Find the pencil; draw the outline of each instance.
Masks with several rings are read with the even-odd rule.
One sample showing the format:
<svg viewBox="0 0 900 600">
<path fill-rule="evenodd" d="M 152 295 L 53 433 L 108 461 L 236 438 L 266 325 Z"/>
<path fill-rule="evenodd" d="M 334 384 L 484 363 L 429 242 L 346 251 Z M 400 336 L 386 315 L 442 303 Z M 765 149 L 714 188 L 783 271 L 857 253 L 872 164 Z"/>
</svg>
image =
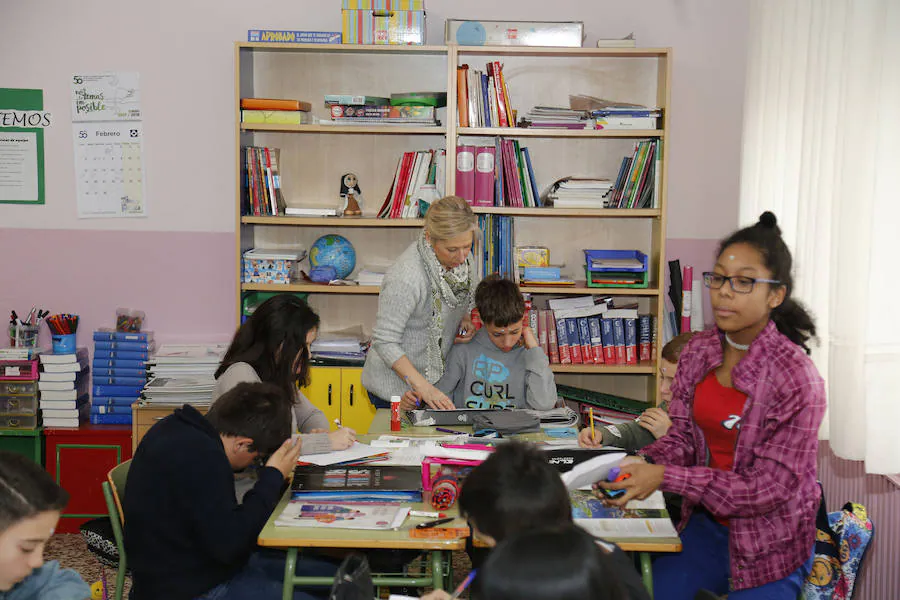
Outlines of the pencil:
<svg viewBox="0 0 900 600">
<path fill-rule="evenodd" d="M 592 444 L 595 439 L 595 428 L 593 415 L 593 411 L 592 407 L 589 407 L 589 415 L 591 432 L 591 436 Z"/>
<path fill-rule="evenodd" d="M 476 571 L 474 568 L 460 584 L 453 593 L 450 597 L 450 600 L 456 600 L 471 583 L 476 575 Z"/>
</svg>

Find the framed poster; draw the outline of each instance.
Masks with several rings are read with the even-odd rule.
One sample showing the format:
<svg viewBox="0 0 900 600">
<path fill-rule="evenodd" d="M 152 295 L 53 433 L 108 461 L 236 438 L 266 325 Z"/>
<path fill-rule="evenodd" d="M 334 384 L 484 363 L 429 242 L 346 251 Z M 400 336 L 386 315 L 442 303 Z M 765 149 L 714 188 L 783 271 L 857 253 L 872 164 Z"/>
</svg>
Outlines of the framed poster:
<svg viewBox="0 0 900 600">
<path fill-rule="evenodd" d="M 35 204 L 45 204 L 44 141 L 43 128 L 50 125 L 50 114 L 43 111 L 43 91 L 39 89 L 0 88 L 0 203 Z"/>
</svg>

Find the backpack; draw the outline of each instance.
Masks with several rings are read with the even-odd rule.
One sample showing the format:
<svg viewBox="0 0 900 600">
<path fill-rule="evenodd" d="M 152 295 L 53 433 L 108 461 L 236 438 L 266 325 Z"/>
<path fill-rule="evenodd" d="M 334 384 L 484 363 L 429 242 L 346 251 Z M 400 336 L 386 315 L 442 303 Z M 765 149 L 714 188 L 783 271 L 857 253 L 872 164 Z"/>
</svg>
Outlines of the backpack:
<svg viewBox="0 0 900 600">
<path fill-rule="evenodd" d="M 863 505 L 850 502 L 846 503 L 840 511 L 827 513 L 823 494 L 817 518 L 815 550 L 812 568 L 804 584 L 802 599 L 807 600 L 847 600 L 851 598 L 864 555 L 874 533 L 874 528 Z"/>
</svg>

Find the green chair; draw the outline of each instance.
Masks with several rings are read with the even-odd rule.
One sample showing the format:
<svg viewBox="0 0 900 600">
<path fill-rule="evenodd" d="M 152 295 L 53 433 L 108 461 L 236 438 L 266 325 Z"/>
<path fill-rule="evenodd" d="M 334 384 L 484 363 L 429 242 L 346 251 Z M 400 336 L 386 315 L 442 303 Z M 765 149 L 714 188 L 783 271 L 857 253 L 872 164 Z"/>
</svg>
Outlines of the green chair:
<svg viewBox="0 0 900 600">
<path fill-rule="evenodd" d="M 124 515 L 121 502 L 124 497 L 126 482 L 131 460 L 128 460 L 111 469 L 107 475 L 107 481 L 101 483 L 119 557 L 114 597 L 115 600 L 122 600 L 127 566 L 123 533 Z"/>
</svg>

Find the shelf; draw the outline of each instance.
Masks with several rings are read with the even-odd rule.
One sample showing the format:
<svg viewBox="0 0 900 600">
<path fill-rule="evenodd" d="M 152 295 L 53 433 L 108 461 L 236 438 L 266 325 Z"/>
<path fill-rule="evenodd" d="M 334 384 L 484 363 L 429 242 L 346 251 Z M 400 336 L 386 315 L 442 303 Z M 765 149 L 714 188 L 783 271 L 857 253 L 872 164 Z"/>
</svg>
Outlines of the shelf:
<svg viewBox="0 0 900 600">
<path fill-rule="evenodd" d="M 457 46 L 457 53 L 461 55 L 492 55 L 513 54 L 519 56 L 551 56 L 574 57 L 654 57 L 659 58 L 669 56 L 670 48 L 619 48 L 615 47 L 601 48 L 569 47 L 502 46 Z"/>
<path fill-rule="evenodd" d="M 448 47 L 439 45 L 395 45 L 333 44 L 300 43 L 262 42 L 234 42 L 238 48 L 276 51 L 285 50 L 303 50 L 321 53 L 339 53 L 364 54 L 368 53 L 387 54 L 448 54 Z"/>
<path fill-rule="evenodd" d="M 282 216 L 241 216 L 241 224 L 288 226 L 316 226 L 339 227 L 367 227 L 376 228 L 387 227 L 391 228 L 400 227 L 418 228 L 424 226 L 424 219 L 385 219 L 369 217 L 356 218 L 348 217 L 304 217 Z"/>
<path fill-rule="evenodd" d="M 357 126 L 351 125 L 321 125 L 299 124 L 257 123 L 240 123 L 241 131 L 280 132 L 307 133 L 360 134 L 416 135 L 445 135 L 446 131 L 445 127 L 427 126 L 381 125 L 361 125 Z"/>
<path fill-rule="evenodd" d="M 251 284 L 241 283 L 241 291 L 285 292 L 314 293 L 348 294 L 365 295 L 376 295 L 380 293 L 381 288 L 377 286 L 342 285 L 310 284 Z"/>
<path fill-rule="evenodd" d="M 664 137 L 665 132 L 661 129 L 647 130 L 637 130 L 623 129 L 619 130 L 569 129 L 548 129 L 515 127 L 483 128 L 459 127 L 456 132 L 461 136 L 482 136 L 552 138 L 633 138 Z"/>
<path fill-rule="evenodd" d="M 597 374 L 652 374 L 656 373 L 656 368 L 653 363 L 636 365 L 610 365 L 558 364 L 550 364 L 551 370 L 555 373 L 574 373 Z"/>
<path fill-rule="evenodd" d="M 580 217 L 603 218 L 657 218 L 661 216 L 660 209 L 595 209 L 573 208 L 555 208 L 551 207 L 543 208 L 497 207 L 473 207 L 473 211 L 477 214 L 493 214 L 513 216 L 536 217 Z"/>
<path fill-rule="evenodd" d="M 576 286 L 539 286 L 519 285 L 520 291 L 524 293 L 550 295 L 573 295 L 648 296 L 653 297 L 658 296 L 660 292 L 658 288 L 653 287 L 649 288 L 614 288 L 592 287 L 586 286 L 584 280 L 576 282 Z"/>
</svg>

